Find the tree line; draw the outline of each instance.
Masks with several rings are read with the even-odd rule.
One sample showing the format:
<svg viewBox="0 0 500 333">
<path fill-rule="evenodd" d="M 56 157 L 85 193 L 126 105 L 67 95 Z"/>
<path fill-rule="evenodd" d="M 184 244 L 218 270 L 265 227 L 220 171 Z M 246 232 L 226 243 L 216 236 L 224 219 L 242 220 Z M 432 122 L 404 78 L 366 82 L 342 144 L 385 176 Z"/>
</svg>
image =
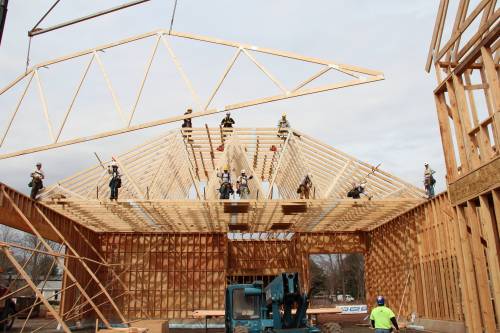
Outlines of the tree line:
<svg viewBox="0 0 500 333">
<path fill-rule="evenodd" d="M 350 295 L 357 300 L 364 300 L 365 296 L 364 265 L 364 255 L 356 253 L 348 254 L 330 254 L 314 255 L 310 257 L 309 264 L 311 279 L 310 292 L 312 296 L 327 296 L 332 299 L 336 299 L 338 295 Z"/>
</svg>

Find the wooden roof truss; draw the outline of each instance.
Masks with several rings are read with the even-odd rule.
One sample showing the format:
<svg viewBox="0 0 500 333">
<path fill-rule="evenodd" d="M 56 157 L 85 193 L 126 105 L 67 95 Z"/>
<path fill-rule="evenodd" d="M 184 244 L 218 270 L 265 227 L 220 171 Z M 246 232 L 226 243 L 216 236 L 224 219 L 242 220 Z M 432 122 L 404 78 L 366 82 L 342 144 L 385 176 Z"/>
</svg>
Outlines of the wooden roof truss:
<svg viewBox="0 0 500 333">
<path fill-rule="evenodd" d="M 376 167 L 356 159 L 294 129 L 289 129 L 285 139 L 278 137 L 277 128 L 241 128 L 227 129 L 202 127 L 188 130 L 174 130 L 116 157 L 123 178 L 118 203 L 109 201 L 109 177 L 107 170 L 108 161 L 67 178 L 47 188 L 41 195 L 42 200 L 62 213 L 98 231 L 128 231 L 224 232 L 228 231 L 263 232 L 332 231 L 370 230 L 422 201 L 424 195 L 422 191 Z M 220 182 L 215 173 L 228 164 L 234 183 L 243 168 L 254 178 L 250 181 L 250 198 L 246 200 L 218 200 Z M 352 183 L 366 181 L 366 191 L 372 199 L 355 200 L 345 197 Z M 313 184 L 312 199 L 298 199 L 297 187 L 306 174 L 311 174 Z"/>
</svg>

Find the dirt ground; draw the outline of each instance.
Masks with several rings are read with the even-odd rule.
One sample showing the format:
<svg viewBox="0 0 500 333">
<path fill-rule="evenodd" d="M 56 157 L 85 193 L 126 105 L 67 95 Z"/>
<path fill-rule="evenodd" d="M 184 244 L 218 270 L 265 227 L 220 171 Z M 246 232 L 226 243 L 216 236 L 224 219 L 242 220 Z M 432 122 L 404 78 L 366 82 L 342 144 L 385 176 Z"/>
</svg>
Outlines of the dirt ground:
<svg viewBox="0 0 500 333">
<path fill-rule="evenodd" d="M 367 327 L 357 326 L 363 322 L 363 320 L 366 316 L 366 314 L 362 315 L 342 315 L 341 319 L 338 315 L 321 315 L 318 319 L 319 324 L 326 322 L 333 321 L 339 322 L 343 327 L 345 333 L 371 333 L 375 332 Z M 46 333 L 63 332 L 56 330 L 57 324 L 56 322 L 45 319 L 30 319 L 24 329 L 24 332 L 30 332 L 42 326 L 47 325 L 47 326 L 36 332 Z M 168 333 L 205 333 L 205 329 L 170 329 Z M 16 333 L 20 332 L 24 321 L 23 319 L 17 319 L 14 324 L 13 329 L 8 332 Z M 224 333 L 224 329 L 209 329 L 207 333 Z M 76 331 L 78 332 L 87 333 L 94 332 L 93 328 L 89 329 Z M 416 331 L 410 330 L 401 330 L 401 333 L 413 333 Z"/>
</svg>

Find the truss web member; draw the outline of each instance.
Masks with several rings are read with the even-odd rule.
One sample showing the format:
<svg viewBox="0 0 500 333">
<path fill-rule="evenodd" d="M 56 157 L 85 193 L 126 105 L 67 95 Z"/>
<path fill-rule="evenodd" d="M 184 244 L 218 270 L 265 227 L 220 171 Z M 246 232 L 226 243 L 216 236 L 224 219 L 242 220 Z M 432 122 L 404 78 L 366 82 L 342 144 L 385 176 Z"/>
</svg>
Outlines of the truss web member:
<svg viewBox="0 0 500 333">
<path fill-rule="evenodd" d="M 246 174 L 246 170 L 242 169 L 241 174 L 238 178 L 236 183 L 237 193 L 240 197 L 240 199 L 248 199 L 250 192 L 248 185 L 248 180 L 252 179 L 254 175 L 247 176 Z"/>
<path fill-rule="evenodd" d="M 385 306 L 385 300 L 383 296 L 377 296 L 377 306 L 371 312 L 370 316 L 371 326 L 375 329 L 375 333 L 389 333 L 393 331 L 392 325 L 396 330 L 396 332 L 399 332 L 399 327 L 394 313 L 390 308 Z"/>
<path fill-rule="evenodd" d="M 110 166 L 108 164 L 108 172 L 111 176 L 111 179 L 109 183 L 110 191 L 110 200 L 115 200 L 115 202 L 118 198 L 118 190 L 121 186 L 121 176 L 118 171 L 118 166 L 114 158 Z"/>
<path fill-rule="evenodd" d="M 434 191 L 434 186 L 436 182 L 435 177 L 434 179 L 433 175 L 435 171 L 431 169 L 427 161 L 424 165 L 425 168 L 424 173 L 424 184 L 427 195 L 429 199 L 433 198 L 435 194 Z"/>
<path fill-rule="evenodd" d="M 31 199 L 35 200 L 39 190 L 43 188 L 43 180 L 45 177 L 44 173 L 42 169 L 42 163 L 38 162 L 35 169 L 30 175 L 32 179 L 28 185 L 31 189 L 31 193 L 30 195 Z"/>
</svg>

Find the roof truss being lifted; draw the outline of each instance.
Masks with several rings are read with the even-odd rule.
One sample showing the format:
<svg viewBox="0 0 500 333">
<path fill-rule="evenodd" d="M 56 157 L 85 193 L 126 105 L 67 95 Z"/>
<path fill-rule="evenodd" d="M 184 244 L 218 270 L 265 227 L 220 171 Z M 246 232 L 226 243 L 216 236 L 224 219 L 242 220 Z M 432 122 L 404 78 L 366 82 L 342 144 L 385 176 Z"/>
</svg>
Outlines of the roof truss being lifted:
<svg viewBox="0 0 500 333">
<path fill-rule="evenodd" d="M 42 195 L 44 202 L 81 223 L 99 231 L 148 231 L 213 232 L 237 231 L 251 232 L 344 231 L 371 230 L 422 201 L 424 195 L 422 191 L 376 167 L 356 159 L 301 132 L 289 128 L 282 139 L 275 128 L 238 128 L 230 130 L 204 127 L 187 130 L 173 130 L 116 158 L 123 179 L 118 203 L 109 202 L 109 177 L 106 167 L 110 161 L 81 172 L 49 187 Z M 234 180 L 243 168 L 254 177 L 250 182 L 250 198 L 246 200 L 217 200 L 219 183 L 215 173 L 227 164 L 230 168 Z M 346 194 L 352 183 L 366 180 L 366 191 L 372 197 L 359 200 L 347 199 Z M 312 175 L 313 182 L 312 199 L 298 199 L 297 186 L 308 172 Z"/>
<path fill-rule="evenodd" d="M 373 82 L 385 79 L 382 72 L 364 68 L 262 47 L 197 35 L 165 30 L 161 29 L 75 53 L 37 64 L 0 90 L 0 97 L 11 90 L 15 96 L 19 92 L 11 114 L 6 120 L 5 129 L 0 135 L 0 148 L 5 148 L 7 138 L 32 85 L 36 85 L 39 105 L 35 110 L 40 110 L 47 127 L 47 137 L 40 136 L 37 145 L 26 148 L 15 147 L 15 151 L 0 153 L 0 159 L 8 158 L 126 133 L 182 120 L 189 117 L 194 118 L 286 99 Z M 191 103 L 194 107 L 194 112 L 189 115 L 179 115 L 163 118 L 156 116 L 153 120 L 138 121 L 139 106 L 143 101 L 145 83 L 154 71 L 159 71 L 153 64 L 160 48 L 165 48 L 169 58 L 192 99 Z M 172 45 L 173 39 L 180 39 L 205 43 L 211 45 L 217 45 L 234 50 L 233 55 L 205 100 L 203 101 L 183 66 L 182 58 L 177 54 Z M 74 119 L 75 105 L 80 98 L 81 87 L 87 83 L 89 70 L 96 66 L 105 83 L 101 89 L 95 86 L 94 93 L 109 91 L 109 102 L 115 107 L 116 117 L 109 125 L 109 129 L 98 133 L 93 132 L 93 128 L 83 128 L 84 132 L 83 136 L 72 136 L 67 128 L 70 121 Z M 113 79 L 105 65 L 106 61 L 113 62 L 114 50 L 125 44 L 135 46 L 140 41 L 147 39 L 154 40 L 144 73 L 139 78 L 137 83 L 130 80 L 129 84 L 138 87 L 131 109 L 126 111 L 119 99 L 120 95 L 113 84 Z M 273 83 L 279 93 L 269 92 L 263 96 L 245 101 L 235 102 L 218 108 L 212 105 L 227 77 L 243 56 L 253 63 L 255 69 Z M 58 99 L 70 101 L 60 121 L 54 123 L 54 110 L 50 110 L 46 92 L 55 82 L 43 82 L 42 68 L 47 69 L 78 58 L 84 60 L 83 74 L 76 79 L 67 75 L 63 78 L 64 82 L 78 81 L 74 91 L 68 97 L 62 92 L 58 94 Z M 284 85 L 284 79 L 272 74 L 273 68 L 265 66 L 263 61 L 259 59 L 258 54 L 264 54 L 273 58 L 293 60 L 302 63 L 314 65 L 317 71 L 312 76 L 304 77 L 293 87 Z M 318 85 L 319 78 L 323 79 L 330 70 L 342 74 L 343 78 L 328 79 L 334 81 Z M 93 121 L 97 116 L 87 109 L 84 115 Z M 122 72 L 130 69 L 123 67 Z"/>
</svg>

